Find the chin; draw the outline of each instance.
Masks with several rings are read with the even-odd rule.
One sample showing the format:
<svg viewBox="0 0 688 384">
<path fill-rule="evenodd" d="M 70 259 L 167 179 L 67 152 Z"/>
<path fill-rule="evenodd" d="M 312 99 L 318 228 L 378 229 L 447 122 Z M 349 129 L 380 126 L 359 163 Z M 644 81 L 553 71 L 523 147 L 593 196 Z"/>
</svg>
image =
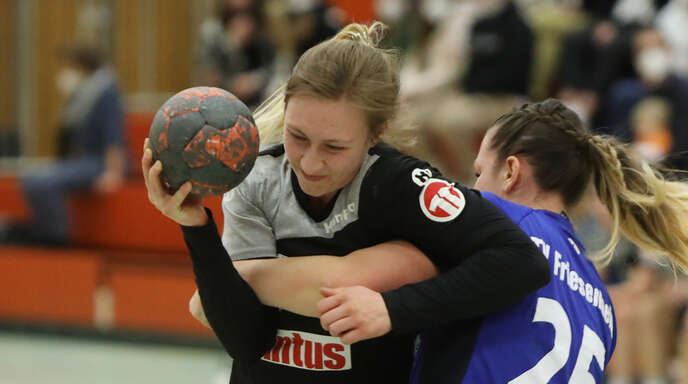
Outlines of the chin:
<svg viewBox="0 0 688 384">
<path fill-rule="evenodd" d="M 320 197 L 325 195 L 329 192 L 311 182 L 306 181 L 299 179 L 299 185 L 302 191 L 306 194 L 312 197 Z"/>
</svg>

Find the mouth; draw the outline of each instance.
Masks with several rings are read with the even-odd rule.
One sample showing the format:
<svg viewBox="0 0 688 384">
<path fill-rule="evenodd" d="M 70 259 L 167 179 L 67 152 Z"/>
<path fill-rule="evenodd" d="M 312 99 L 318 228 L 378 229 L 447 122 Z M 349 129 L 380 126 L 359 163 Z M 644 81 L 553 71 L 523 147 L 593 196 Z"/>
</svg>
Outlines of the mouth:
<svg viewBox="0 0 688 384">
<path fill-rule="evenodd" d="M 302 176 L 308 181 L 312 182 L 316 182 L 325 179 L 326 176 L 324 176 L 310 175 L 302 171 L 301 172 Z"/>
</svg>

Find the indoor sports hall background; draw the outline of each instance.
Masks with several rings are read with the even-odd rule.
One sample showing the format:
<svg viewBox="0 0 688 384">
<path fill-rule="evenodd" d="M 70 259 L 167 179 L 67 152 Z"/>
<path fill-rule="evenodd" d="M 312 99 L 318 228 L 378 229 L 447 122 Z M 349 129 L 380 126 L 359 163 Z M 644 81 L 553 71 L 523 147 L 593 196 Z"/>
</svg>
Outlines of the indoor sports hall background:
<svg viewBox="0 0 688 384">
<path fill-rule="evenodd" d="M 349 22 L 379 20 L 389 25 L 388 45 L 400 49 L 403 103 L 418 128 L 419 144 L 403 150 L 431 161 L 447 174 L 471 186 L 473 179 L 472 161 L 483 133 L 498 116 L 525 101 L 556 97 L 578 112 L 591 129 L 624 139 L 649 160 L 688 171 L 688 0 L 0 0 L 0 293 L 0 383 L 227 383 L 230 361 L 211 333 L 188 314 L 188 301 L 195 288 L 191 267 L 179 229 L 149 205 L 140 171 L 141 148 L 156 109 L 172 94 L 191 86 L 210 85 L 227 89 L 254 108 L 286 78 L 296 57 Z M 688 295 L 684 281 L 627 242 L 620 245 L 613 264 L 601 270 L 612 295 L 619 325 L 619 343 L 608 371 L 609 380 L 637 380 L 644 383 L 688 382 L 688 335 L 684 318 Z M 121 123 L 109 128 L 119 136 L 125 162 L 116 175 L 62 186 L 67 204 L 63 212 L 52 209 L 58 186 L 36 196 L 25 191 L 26 175 L 84 154 L 73 150 L 69 125 L 90 102 L 69 97 L 85 77 L 75 77 L 74 62 L 92 73 L 108 73 L 123 108 L 109 110 Z M 606 218 L 591 197 L 576 211 L 576 223 L 590 250 L 598 249 L 605 240 Z M 55 227 L 58 222 L 65 222 L 67 236 L 57 238 L 40 231 Z M 34 214 L 43 204 L 59 217 Z M 220 216 L 218 198 L 206 202 Z"/>
</svg>

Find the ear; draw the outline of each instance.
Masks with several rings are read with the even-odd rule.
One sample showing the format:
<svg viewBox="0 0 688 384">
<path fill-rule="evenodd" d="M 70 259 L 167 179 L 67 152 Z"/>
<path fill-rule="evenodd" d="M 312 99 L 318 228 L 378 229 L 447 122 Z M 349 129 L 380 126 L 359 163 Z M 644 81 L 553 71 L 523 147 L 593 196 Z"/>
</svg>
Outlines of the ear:
<svg viewBox="0 0 688 384">
<path fill-rule="evenodd" d="M 384 134 L 387 130 L 389 126 L 389 125 L 388 121 L 386 121 L 377 126 L 380 128 L 377 135 L 374 135 L 370 134 L 368 138 L 368 147 L 371 148 L 380 142 L 382 134 Z"/>
<path fill-rule="evenodd" d="M 503 189 L 504 193 L 510 193 L 515 189 L 519 182 L 522 175 L 522 167 L 521 160 L 516 156 L 511 155 L 506 158 L 505 165 L 505 169 L 503 177 Z"/>
</svg>

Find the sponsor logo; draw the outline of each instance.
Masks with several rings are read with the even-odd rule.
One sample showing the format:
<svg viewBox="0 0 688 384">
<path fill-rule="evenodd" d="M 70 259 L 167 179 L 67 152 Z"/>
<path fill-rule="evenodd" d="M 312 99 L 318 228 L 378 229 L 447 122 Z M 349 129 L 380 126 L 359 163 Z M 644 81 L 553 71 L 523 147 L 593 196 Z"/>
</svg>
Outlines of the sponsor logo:
<svg viewBox="0 0 688 384">
<path fill-rule="evenodd" d="M 444 180 L 438 179 L 429 179 L 424 186 L 419 196 L 419 200 L 421 208 L 426 217 L 437 222 L 447 222 L 457 218 L 464 208 L 466 202 L 464 196 L 461 191 L 452 184 Z"/>
<path fill-rule="evenodd" d="M 339 338 L 291 330 L 278 330 L 275 344 L 271 350 L 265 353 L 262 360 L 272 363 L 308 370 L 325 371 L 335 371 L 350 370 L 352 367 L 350 346 L 343 344 Z"/>
<path fill-rule="evenodd" d="M 355 219 L 356 207 L 356 203 L 350 203 L 338 213 L 337 213 L 328 221 L 324 223 L 325 231 L 329 233 L 335 232 L 335 230 L 343 226 L 343 224 Z M 341 222 L 342 225 L 338 226 Z"/>
</svg>

